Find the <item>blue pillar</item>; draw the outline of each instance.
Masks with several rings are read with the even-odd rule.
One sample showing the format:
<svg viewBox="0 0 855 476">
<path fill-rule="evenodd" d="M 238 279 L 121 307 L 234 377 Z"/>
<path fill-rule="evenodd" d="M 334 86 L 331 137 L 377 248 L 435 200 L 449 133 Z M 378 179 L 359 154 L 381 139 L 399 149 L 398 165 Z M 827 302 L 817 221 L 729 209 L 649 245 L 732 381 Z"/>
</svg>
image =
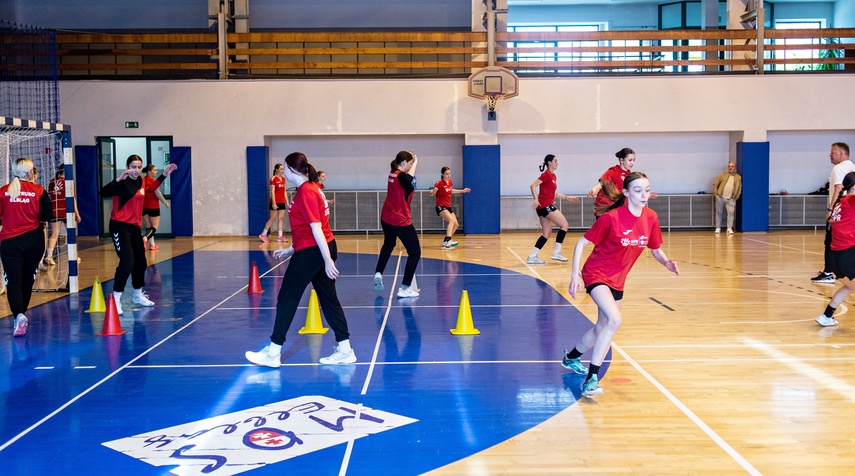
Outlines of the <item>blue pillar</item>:
<svg viewBox="0 0 855 476">
<path fill-rule="evenodd" d="M 261 232 L 268 218 L 268 199 L 270 174 L 268 170 L 268 157 L 269 151 L 267 146 L 248 146 L 246 150 L 248 199 L 248 236 L 256 235 Z"/>
<path fill-rule="evenodd" d="M 742 194 L 736 205 L 736 229 L 743 232 L 762 231 L 769 231 L 769 184 L 770 146 L 769 142 L 737 142 L 736 147 L 736 163 L 737 171 L 742 177 Z"/>
<path fill-rule="evenodd" d="M 501 160 L 500 145 L 463 145 L 463 175 L 465 187 L 471 188 L 473 192 L 466 194 L 463 205 L 464 229 L 464 234 L 499 234 L 501 230 Z"/>
</svg>

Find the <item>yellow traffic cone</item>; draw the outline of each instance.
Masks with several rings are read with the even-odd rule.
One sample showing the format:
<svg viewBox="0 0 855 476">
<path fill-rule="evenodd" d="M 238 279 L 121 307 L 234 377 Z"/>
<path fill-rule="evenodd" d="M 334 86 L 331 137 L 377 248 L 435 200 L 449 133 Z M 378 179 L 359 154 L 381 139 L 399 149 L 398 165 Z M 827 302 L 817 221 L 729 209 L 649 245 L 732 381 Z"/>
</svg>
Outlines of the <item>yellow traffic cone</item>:
<svg viewBox="0 0 855 476">
<path fill-rule="evenodd" d="M 96 277 L 93 285 L 92 292 L 89 309 L 84 312 L 90 313 L 93 312 L 106 312 L 106 305 L 101 284 L 100 283 L 98 277 Z"/>
<path fill-rule="evenodd" d="M 474 328 L 467 290 L 463 290 L 462 293 L 458 316 L 457 325 L 455 329 L 451 329 L 450 332 L 455 335 L 479 335 L 480 331 Z"/>
<path fill-rule="evenodd" d="M 299 334 L 325 334 L 329 329 L 323 327 L 321 320 L 320 311 L 316 292 L 313 288 L 310 292 L 310 294 L 305 326 L 298 331 Z"/>
</svg>

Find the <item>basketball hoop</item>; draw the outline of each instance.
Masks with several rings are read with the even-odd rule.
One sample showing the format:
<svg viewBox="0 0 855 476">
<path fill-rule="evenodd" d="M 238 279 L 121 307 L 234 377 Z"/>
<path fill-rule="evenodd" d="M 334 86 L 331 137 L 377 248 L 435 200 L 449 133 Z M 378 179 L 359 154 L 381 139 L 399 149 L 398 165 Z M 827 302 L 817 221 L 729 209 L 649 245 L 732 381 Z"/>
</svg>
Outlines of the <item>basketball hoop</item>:
<svg viewBox="0 0 855 476">
<path fill-rule="evenodd" d="M 519 95 L 519 79 L 514 72 L 505 68 L 492 66 L 485 68 L 474 73 L 469 77 L 468 84 L 469 88 L 468 92 L 469 96 L 478 99 L 482 99 L 486 102 L 487 108 L 487 119 L 491 121 L 496 120 L 496 109 L 499 103 L 503 99 L 513 97 Z"/>
</svg>

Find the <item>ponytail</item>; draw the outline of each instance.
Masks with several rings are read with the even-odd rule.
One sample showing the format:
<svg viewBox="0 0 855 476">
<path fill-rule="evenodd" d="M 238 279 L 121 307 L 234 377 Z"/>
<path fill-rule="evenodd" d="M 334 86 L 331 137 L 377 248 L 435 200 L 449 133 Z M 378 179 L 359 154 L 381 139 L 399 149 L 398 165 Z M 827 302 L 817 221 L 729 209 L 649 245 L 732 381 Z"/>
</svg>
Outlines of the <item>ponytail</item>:
<svg viewBox="0 0 855 476">
<path fill-rule="evenodd" d="M 539 166 L 539 170 L 542 172 L 548 167 L 548 163 L 552 161 L 555 157 L 555 155 L 551 154 L 549 154 L 545 156 L 545 157 L 542 164 Z"/>
<path fill-rule="evenodd" d="M 609 211 L 620 207 L 624 205 L 626 201 L 626 196 L 623 192 L 623 190 L 629 190 L 630 185 L 635 181 L 643 178 L 647 179 L 647 176 L 641 172 L 631 172 L 625 177 L 622 190 L 618 190 L 611 182 L 607 181 L 603 183 L 602 191 L 609 200 L 614 202 L 610 204 L 605 204 L 595 205 L 595 211 L 599 216 Z M 853 177 L 855 180 L 855 172 Z"/>
<path fill-rule="evenodd" d="M 20 195 L 21 187 L 21 181 L 30 177 L 34 169 L 33 162 L 27 158 L 20 158 L 15 161 L 13 169 L 14 176 L 7 189 L 7 192 L 11 199 L 15 199 Z"/>
<path fill-rule="evenodd" d="M 615 156 L 620 160 L 621 160 L 625 159 L 628 155 L 635 154 L 635 153 L 632 149 L 627 147 L 622 149 L 615 153 Z"/>
<path fill-rule="evenodd" d="M 303 153 L 295 152 L 288 155 L 285 159 L 285 163 L 295 172 L 305 175 L 310 182 L 319 182 L 318 173 L 314 167 L 309 163 L 307 158 Z"/>
</svg>

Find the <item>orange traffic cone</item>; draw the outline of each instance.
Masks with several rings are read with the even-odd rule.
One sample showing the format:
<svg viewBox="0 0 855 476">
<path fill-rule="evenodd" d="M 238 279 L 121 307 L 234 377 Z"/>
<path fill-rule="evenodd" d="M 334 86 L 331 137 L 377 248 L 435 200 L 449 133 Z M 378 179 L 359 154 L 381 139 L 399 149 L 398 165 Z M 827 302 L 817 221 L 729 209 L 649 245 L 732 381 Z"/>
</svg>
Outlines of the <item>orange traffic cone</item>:
<svg viewBox="0 0 855 476">
<path fill-rule="evenodd" d="M 300 334 L 325 334 L 329 329 L 322 326 L 321 319 L 317 295 L 315 290 L 311 289 L 306 320 L 306 325 L 297 332 Z"/>
<path fill-rule="evenodd" d="M 247 293 L 250 294 L 259 294 L 264 292 L 261 286 L 258 270 L 256 262 L 252 262 L 252 264 Z"/>
<path fill-rule="evenodd" d="M 92 292 L 89 309 L 84 312 L 90 313 L 95 312 L 106 312 L 106 308 L 105 301 L 103 294 L 103 290 L 98 277 L 96 277 L 93 285 Z"/>
<path fill-rule="evenodd" d="M 121 326 L 119 319 L 118 312 L 113 294 L 110 293 L 107 300 L 107 309 L 104 320 L 102 331 L 98 336 L 110 336 L 121 335 L 125 333 Z"/>
<path fill-rule="evenodd" d="M 462 293 L 458 316 L 457 325 L 455 329 L 451 329 L 450 332 L 455 335 L 479 335 L 480 331 L 474 328 L 473 320 L 471 312 L 467 290 L 463 290 Z"/>
</svg>

